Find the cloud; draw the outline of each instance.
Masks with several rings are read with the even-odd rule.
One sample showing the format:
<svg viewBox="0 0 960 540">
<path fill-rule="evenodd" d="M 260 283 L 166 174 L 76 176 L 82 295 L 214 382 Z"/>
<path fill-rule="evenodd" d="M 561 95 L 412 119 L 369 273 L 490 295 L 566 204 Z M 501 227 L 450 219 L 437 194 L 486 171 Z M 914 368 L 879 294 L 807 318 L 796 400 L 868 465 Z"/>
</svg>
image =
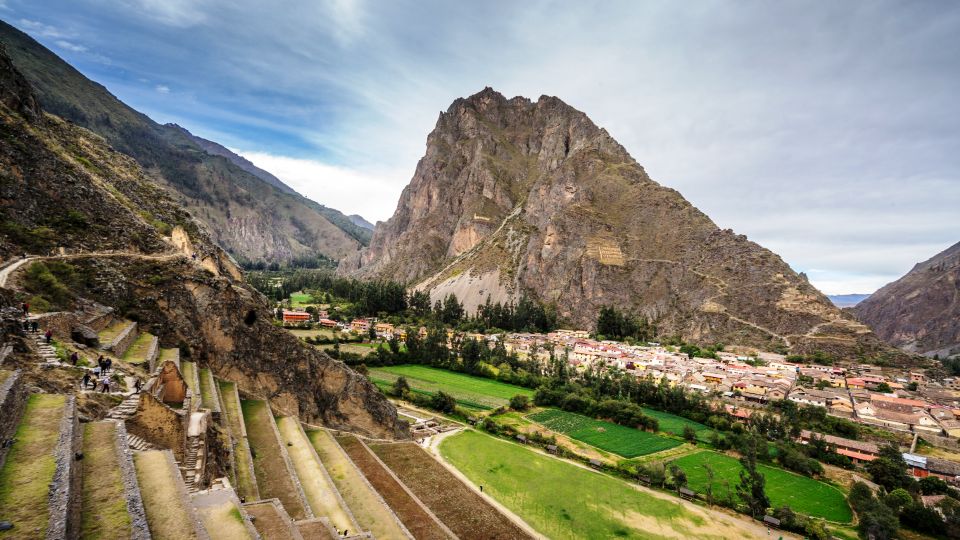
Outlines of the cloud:
<svg viewBox="0 0 960 540">
<path fill-rule="evenodd" d="M 409 174 L 404 171 L 394 170 L 367 171 L 332 165 L 314 160 L 292 158 L 254 151 L 232 150 L 261 168 L 273 174 L 296 191 L 313 200 L 347 214 L 358 214 L 373 222 L 386 219 L 395 210 L 404 181 L 403 176 Z"/>
<path fill-rule="evenodd" d="M 156 91 L 161 94 L 168 94 L 170 93 L 170 89 L 168 86 L 162 85 L 157 85 L 155 88 Z"/>
<path fill-rule="evenodd" d="M 65 40 L 58 40 L 54 43 L 61 48 L 74 52 L 86 52 L 87 48 L 81 45 L 75 44 Z"/>
<path fill-rule="evenodd" d="M 19 26 L 27 32 L 35 37 L 48 38 L 59 38 L 70 37 L 62 32 L 55 26 L 44 24 L 40 22 L 23 18 L 19 20 Z"/>
</svg>

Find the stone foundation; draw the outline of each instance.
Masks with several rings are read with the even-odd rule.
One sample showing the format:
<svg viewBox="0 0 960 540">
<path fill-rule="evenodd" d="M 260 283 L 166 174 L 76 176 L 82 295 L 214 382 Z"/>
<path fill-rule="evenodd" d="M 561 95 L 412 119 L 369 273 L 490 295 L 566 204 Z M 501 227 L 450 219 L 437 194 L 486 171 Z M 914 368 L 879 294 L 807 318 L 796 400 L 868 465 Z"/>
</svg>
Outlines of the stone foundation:
<svg viewBox="0 0 960 540">
<path fill-rule="evenodd" d="M 80 437 L 79 420 L 74 396 L 68 396 L 60 426 L 60 436 L 55 450 L 56 468 L 49 490 L 49 521 L 46 537 L 49 540 L 75 539 L 79 536 L 80 520 L 82 478 L 80 464 L 75 457 L 82 449 L 82 437 Z"/>
</svg>

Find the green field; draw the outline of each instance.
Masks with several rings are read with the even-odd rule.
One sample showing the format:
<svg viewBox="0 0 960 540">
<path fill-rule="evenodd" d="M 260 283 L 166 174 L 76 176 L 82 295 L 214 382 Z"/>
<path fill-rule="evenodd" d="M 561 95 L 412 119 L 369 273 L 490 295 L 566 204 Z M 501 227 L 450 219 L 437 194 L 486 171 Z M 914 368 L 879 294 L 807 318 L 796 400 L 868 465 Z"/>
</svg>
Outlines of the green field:
<svg viewBox="0 0 960 540">
<path fill-rule="evenodd" d="M 606 451 L 612 452 L 626 458 L 631 458 L 657 452 L 678 446 L 683 443 L 676 440 L 666 438 L 644 431 L 608 422 L 597 420 L 581 415 L 555 409 L 549 409 L 527 416 L 532 420 L 552 430 L 566 435 Z"/>
<path fill-rule="evenodd" d="M 780 469 L 760 464 L 759 469 L 766 479 L 766 492 L 774 508 L 786 505 L 797 512 L 837 522 L 846 523 L 851 521 L 852 517 L 850 509 L 842 492 L 833 486 Z M 703 451 L 687 455 L 671 462 L 682 468 L 687 475 L 690 488 L 703 494 L 708 482 L 706 471 L 702 465 L 706 464 L 711 467 L 715 475 L 713 491 L 715 499 L 725 497 L 729 494 L 736 498 L 735 487 L 739 482 L 739 473 L 742 467 L 737 459 L 726 455 L 711 451 Z"/>
<path fill-rule="evenodd" d="M 756 529 L 742 529 L 745 522 L 733 517 L 710 513 L 698 508 L 683 506 L 678 500 L 650 494 L 625 482 L 475 431 L 468 431 L 444 439 L 440 445 L 440 454 L 475 484 L 483 486 L 484 491 L 512 511 L 545 536 L 556 539 L 597 538 L 756 538 Z"/>
<path fill-rule="evenodd" d="M 704 425 L 677 415 L 647 408 L 641 408 L 645 414 L 658 420 L 659 428 L 660 431 L 672 434 L 678 436 L 682 436 L 684 427 L 689 426 L 695 430 L 698 440 L 707 441 L 713 430 Z"/>
<path fill-rule="evenodd" d="M 493 409 L 507 404 L 511 397 L 521 394 L 533 397 L 533 390 L 492 380 L 421 365 L 402 365 L 369 369 L 369 378 L 383 388 L 390 386 L 400 376 L 404 376 L 413 391 L 425 394 L 432 394 L 442 390 L 451 395 L 462 405 L 477 409 Z"/>
<path fill-rule="evenodd" d="M 298 307 L 312 304 L 314 300 L 310 294 L 299 292 L 290 294 L 290 301 L 292 307 Z"/>
</svg>

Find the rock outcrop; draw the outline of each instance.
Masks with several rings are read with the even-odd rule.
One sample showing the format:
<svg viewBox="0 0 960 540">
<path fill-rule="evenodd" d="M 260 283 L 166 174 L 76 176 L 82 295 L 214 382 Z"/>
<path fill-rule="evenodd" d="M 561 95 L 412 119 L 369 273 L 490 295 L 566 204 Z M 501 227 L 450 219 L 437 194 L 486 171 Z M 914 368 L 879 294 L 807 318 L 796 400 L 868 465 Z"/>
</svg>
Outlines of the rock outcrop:
<svg viewBox="0 0 960 540">
<path fill-rule="evenodd" d="M 910 352 L 944 357 L 960 353 L 960 242 L 926 261 L 918 264 L 901 278 L 885 286 L 854 307 L 853 311 L 860 320 L 870 326 L 879 337 L 891 344 Z"/>
<path fill-rule="evenodd" d="M 731 231 L 722 230 L 675 191 L 655 183 L 625 149 L 586 116 L 555 97 L 507 99 L 490 88 L 454 103 L 439 118 L 427 141 L 427 148 L 391 219 L 376 228 L 369 248 L 341 263 L 340 272 L 358 276 L 391 278 L 431 292 L 434 299 L 453 291 L 471 308 L 490 296 L 494 301 L 515 298 L 522 292 L 557 307 L 561 316 L 579 327 L 592 328 L 601 305 L 616 305 L 654 321 L 662 335 L 679 335 L 690 341 L 740 343 L 805 352 L 821 350 L 838 354 L 867 354 L 882 348 L 866 327 L 844 314 L 777 255 Z"/>
</svg>

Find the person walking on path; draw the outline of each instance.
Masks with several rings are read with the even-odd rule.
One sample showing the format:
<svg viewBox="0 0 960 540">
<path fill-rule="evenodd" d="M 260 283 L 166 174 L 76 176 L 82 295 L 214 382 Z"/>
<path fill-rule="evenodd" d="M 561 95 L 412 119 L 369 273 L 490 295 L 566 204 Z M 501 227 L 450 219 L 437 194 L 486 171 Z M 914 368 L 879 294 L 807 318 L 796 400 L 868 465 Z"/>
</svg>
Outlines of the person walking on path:
<svg viewBox="0 0 960 540">
<path fill-rule="evenodd" d="M 112 369 L 112 359 L 110 358 L 106 358 L 104 362 L 104 365 L 106 369 L 106 371 L 108 371 Z"/>
<path fill-rule="evenodd" d="M 82 379 L 82 389 L 85 389 L 84 390 L 88 387 L 90 380 L 90 372 L 86 371 Z"/>
<path fill-rule="evenodd" d="M 32 333 L 37 333 L 39 328 L 39 324 L 38 321 L 34 320 L 31 323 Z"/>
<path fill-rule="evenodd" d="M 44 336 L 47 344 L 50 344 L 53 336 L 52 332 L 53 331 L 48 329 L 45 333 Z"/>
<path fill-rule="evenodd" d="M 73 366 L 76 366 L 79 360 L 79 355 L 77 351 L 74 351 L 70 356 L 70 360 Z"/>
<path fill-rule="evenodd" d="M 105 361 L 103 356 L 101 354 L 98 359 L 97 361 L 98 369 L 100 372 L 105 372 Z"/>
<path fill-rule="evenodd" d="M 26 301 L 21 304 L 22 312 L 23 310 L 23 315 L 25 318 L 29 316 L 29 305 Z"/>
<path fill-rule="evenodd" d="M 109 393 L 110 391 L 110 380 L 108 376 L 104 376 L 101 380 L 102 387 L 101 389 L 101 393 Z"/>
<path fill-rule="evenodd" d="M 141 391 L 143 385 L 142 380 L 138 377 L 137 377 L 134 384 L 135 392 L 133 393 L 137 394 Z"/>
</svg>

